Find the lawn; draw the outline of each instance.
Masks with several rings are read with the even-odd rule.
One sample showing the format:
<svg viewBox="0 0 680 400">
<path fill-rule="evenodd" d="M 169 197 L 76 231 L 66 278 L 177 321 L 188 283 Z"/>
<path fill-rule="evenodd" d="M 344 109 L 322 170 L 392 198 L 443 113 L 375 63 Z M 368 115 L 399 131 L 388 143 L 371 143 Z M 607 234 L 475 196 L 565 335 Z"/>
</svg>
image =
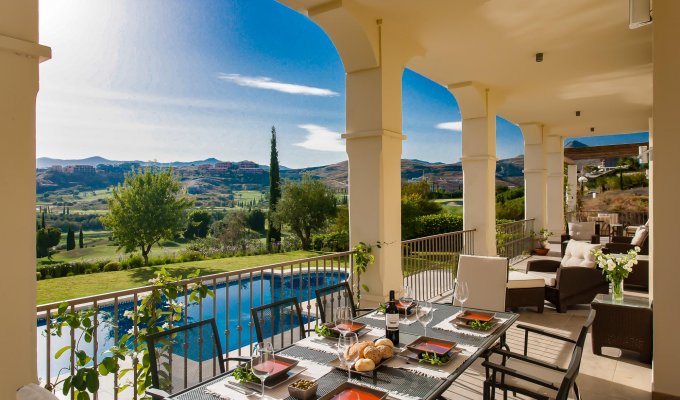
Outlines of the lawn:
<svg viewBox="0 0 680 400">
<path fill-rule="evenodd" d="M 42 304 L 97 294 L 122 290 L 147 285 L 149 279 L 153 278 L 161 266 L 154 266 L 122 271 L 82 275 L 37 281 L 37 303 Z M 166 265 L 165 268 L 174 276 L 183 276 L 199 268 L 201 275 L 206 275 L 293 260 L 311 257 L 319 255 L 317 252 L 299 251 L 294 252 L 243 257 L 237 257 Z"/>
</svg>

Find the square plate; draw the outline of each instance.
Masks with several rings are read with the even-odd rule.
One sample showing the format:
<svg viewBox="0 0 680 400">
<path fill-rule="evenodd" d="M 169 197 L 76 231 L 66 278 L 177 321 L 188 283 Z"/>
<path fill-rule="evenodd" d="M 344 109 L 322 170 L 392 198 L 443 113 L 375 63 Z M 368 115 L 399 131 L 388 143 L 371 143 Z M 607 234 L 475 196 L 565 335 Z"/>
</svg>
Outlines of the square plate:
<svg viewBox="0 0 680 400">
<path fill-rule="evenodd" d="M 351 400 L 378 400 L 387 398 L 388 393 L 383 391 L 358 385 L 348 382 L 344 382 L 327 394 L 319 398 L 319 400 Z"/>
<path fill-rule="evenodd" d="M 447 354 L 455 348 L 456 344 L 455 342 L 439 339 L 432 338 L 424 336 L 421 336 L 406 347 L 410 350 L 416 354 L 420 354 L 424 352 L 433 353 L 439 356 L 443 356 Z"/>
<path fill-rule="evenodd" d="M 265 387 L 269 382 L 276 381 L 281 377 L 286 375 L 287 373 L 298 365 L 299 361 L 294 359 L 282 356 L 276 355 L 274 360 L 275 366 L 276 371 L 269 376 L 265 380 Z M 244 364 L 250 370 L 250 361 Z"/>
<path fill-rule="evenodd" d="M 426 362 L 420 363 L 421 359 L 419 354 L 408 350 L 400 354 L 400 356 L 412 361 L 418 363 L 418 365 L 431 366 L 437 367 L 436 366 Z M 454 359 L 456 355 L 462 352 L 462 349 L 458 348 L 454 348 L 454 349 L 450 351 L 447 355 L 449 357 L 447 361 L 439 366 L 446 366 Z"/>
<path fill-rule="evenodd" d="M 487 322 L 495 318 L 495 313 L 485 312 L 471 311 L 467 310 L 462 313 L 463 314 L 459 314 L 455 317 L 458 319 L 468 321 L 478 320 L 482 322 Z"/>
<path fill-rule="evenodd" d="M 357 333 L 358 336 L 361 336 L 361 333 L 367 325 L 363 323 L 357 322 L 353 322 L 352 325 L 352 332 Z M 333 323 L 329 323 L 323 324 L 328 327 L 333 334 L 333 338 L 338 338 L 340 333 L 336 328 L 335 330 L 336 323 L 332 322 Z"/>
<path fill-rule="evenodd" d="M 492 332 L 500 324 L 500 320 L 496 318 L 492 318 L 492 319 L 486 322 L 490 324 L 490 328 L 486 330 L 476 329 L 469 325 L 476 320 L 465 320 L 457 318 L 453 318 L 450 322 L 458 327 L 469 330 L 479 332 Z"/>
<path fill-rule="evenodd" d="M 265 389 L 273 389 L 299 375 L 307 369 L 307 368 L 300 366 L 295 366 L 294 368 L 290 369 L 284 374 L 279 373 L 277 376 L 271 376 L 265 379 Z M 230 383 L 250 388 L 257 390 L 261 390 L 261 384 L 252 382 L 248 382 L 240 383 L 234 381 Z"/>
</svg>

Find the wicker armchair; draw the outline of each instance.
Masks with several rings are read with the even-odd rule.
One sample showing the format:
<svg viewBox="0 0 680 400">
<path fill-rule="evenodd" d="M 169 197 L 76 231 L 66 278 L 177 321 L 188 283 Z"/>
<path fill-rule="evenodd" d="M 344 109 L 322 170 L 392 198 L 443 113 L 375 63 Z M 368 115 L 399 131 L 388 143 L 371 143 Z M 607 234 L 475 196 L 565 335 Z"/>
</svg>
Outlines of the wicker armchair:
<svg viewBox="0 0 680 400">
<path fill-rule="evenodd" d="M 564 256 L 567 244 L 571 240 L 587 241 L 592 244 L 600 244 L 600 225 L 595 222 L 576 222 L 574 223 L 569 223 L 568 226 L 569 233 L 561 235 L 561 255 Z"/>
<path fill-rule="evenodd" d="M 634 237 L 620 236 L 613 236 L 610 242 L 605 244 L 602 252 L 614 254 L 621 253 L 626 253 L 630 250 L 635 248 L 636 246 L 631 243 Z M 648 237 L 646 237 L 640 246 L 640 250 L 639 254 L 644 255 L 649 255 Z"/>
</svg>

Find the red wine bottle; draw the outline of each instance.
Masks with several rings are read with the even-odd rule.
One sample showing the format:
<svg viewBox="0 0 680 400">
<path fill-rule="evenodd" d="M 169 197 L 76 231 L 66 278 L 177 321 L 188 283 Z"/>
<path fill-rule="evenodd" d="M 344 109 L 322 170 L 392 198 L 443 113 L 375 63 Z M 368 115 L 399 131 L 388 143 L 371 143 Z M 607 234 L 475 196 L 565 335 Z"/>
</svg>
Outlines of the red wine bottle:
<svg viewBox="0 0 680 400">
<path fill-rule="evenodd" d="M 395 347 L 399 346 L 399 324 L 400 318 L 398 309 L 396 305 L 395 298 L 395 293 L 393 290 L 389 292 L 389 302 L 385 311 L 386 333 L 386 338 L 392 341 Z"/>
</svg>

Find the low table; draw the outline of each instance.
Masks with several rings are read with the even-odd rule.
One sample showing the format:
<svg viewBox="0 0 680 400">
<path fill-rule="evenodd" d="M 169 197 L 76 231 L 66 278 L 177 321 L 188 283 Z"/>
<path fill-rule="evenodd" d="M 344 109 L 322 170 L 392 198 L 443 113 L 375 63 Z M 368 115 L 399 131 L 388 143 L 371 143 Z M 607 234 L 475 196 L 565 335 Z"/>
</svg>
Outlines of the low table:
<svg viewBox="0 0 680 400">
<path fill-rule="evenodd" d="M 602 355 L 601 347 L 612 347 L 636 352 L 640 354 L 640 360 L 645 363 L 652 363 L 652 310 L 649 298 L 626 295 L 622 301 L 614 301 L 611 294 L 598 294 L 591 304 L 592 308 L 597 311 L 592 330 L 592 342 L 593 354 Z"/>
<path fill-rule="evenodd" d="M 511 308 L 533 306 L 537 307 L 537 312 L 542 313 L 544 308 L 545 294 L 545 281 L 542 277 L 534 275 L 530 273 L 524 273 L 516 271 L 509 271 L 506 293 L 506 308 Z"/>
</svg>

